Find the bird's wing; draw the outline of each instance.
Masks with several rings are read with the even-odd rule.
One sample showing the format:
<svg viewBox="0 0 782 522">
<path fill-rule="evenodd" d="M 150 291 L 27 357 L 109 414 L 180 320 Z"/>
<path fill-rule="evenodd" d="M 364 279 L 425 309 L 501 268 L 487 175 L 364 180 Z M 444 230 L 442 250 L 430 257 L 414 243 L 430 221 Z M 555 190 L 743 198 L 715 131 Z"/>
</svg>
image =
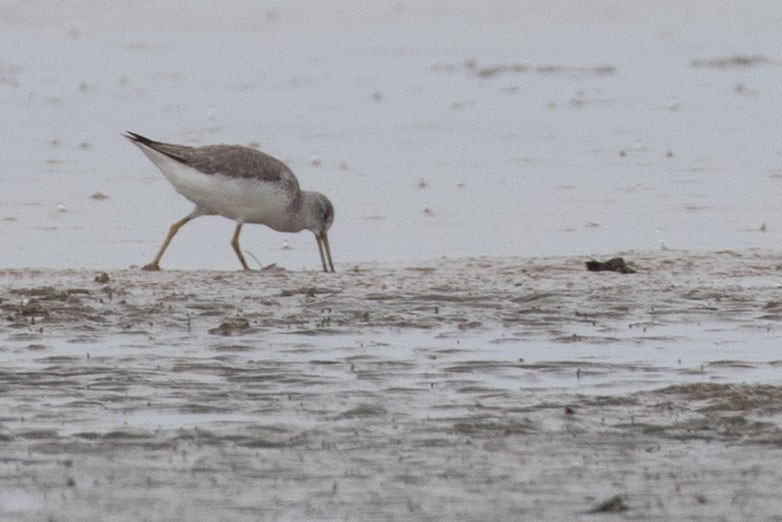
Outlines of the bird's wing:
<svg viewBox="0 0 782 522">
<path fill-rule="evenodd" d="M 199 171 L 206 174 L 214 174 L 218 173 L 226 176 L 240 178 L 254 178 L 266 181 L 275 181 L 284 180 L 288 182 L 294 181 L 298 184 L 295 177 L 289 168 L 281 161 L 260 151 L 247 147 L 232 145 L 215 145 L 196 147 L 158 142 L 132 132 L 127 132 L 124 136 L 140 146 L 147 147 Z"/>
</svg>

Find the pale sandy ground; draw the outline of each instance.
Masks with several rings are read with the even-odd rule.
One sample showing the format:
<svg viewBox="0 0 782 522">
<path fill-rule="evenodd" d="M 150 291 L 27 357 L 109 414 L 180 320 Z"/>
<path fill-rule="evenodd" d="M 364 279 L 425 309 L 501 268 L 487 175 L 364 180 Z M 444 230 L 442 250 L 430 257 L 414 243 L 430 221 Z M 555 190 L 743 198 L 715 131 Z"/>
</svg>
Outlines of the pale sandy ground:
<svg viewBox="0 0 782 522">
<path fill-rule="evenodd" d="M 698 253 L 670 252 L 625 252 L 638 274 L 588 273 L 579 257 L 446 259 L 419 265 L 354 265 L 333 275 L 271 268 L 256 273 L 110 270 L 108 282 L 96 282 L 94 271 L 6 270 L 0 272 L 2 370 L 0 374 L 0 514 L 4 520 L 598 520 L 717 520 L 780 519 L 782 391 L 779 375 L 782 308 L 779 255 L 765 251 Z M 617 514 L 589 514 L 589 509 L 618 494 L 627 510 Z"/>
</svg>

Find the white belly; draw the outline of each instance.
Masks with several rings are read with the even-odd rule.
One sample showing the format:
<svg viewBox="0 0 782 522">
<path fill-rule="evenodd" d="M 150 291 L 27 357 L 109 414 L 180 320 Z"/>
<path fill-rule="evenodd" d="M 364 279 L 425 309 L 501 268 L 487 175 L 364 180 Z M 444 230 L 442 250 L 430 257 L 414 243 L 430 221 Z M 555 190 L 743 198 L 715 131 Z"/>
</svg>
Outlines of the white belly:
<svg viewBox="0 0 782 522">
<path fill-rule="evenodd" d="M 143 151 L 156 165 L 179 193 L 202 209 L 205 213 L 214 214 L 245 223 L 255 223 L 264 224 L 278 230 L 285 230 L 292 217 L 291 205 L 297 194 L 296 186 L 284 178 L 278 181 L 270 182 L 252 178 L 233 178 L 218 173 L 212 174 L 205 174 L 144 146 Z"/>
</svg>

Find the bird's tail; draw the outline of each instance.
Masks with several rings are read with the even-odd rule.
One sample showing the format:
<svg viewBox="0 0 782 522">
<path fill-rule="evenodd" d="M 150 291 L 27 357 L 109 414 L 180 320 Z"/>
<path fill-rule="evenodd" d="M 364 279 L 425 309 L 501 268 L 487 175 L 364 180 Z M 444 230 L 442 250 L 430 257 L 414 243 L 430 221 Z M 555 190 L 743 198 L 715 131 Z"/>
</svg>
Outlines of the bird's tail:
<svg viewBox="0 0 782 522">
<path fill-rule="evenodd" d="M 126 137 L 133 142 L 139 144 L 150 146 L 156 143 L 156 142 L 139 134 L 130 131 L 126 131 L 122 136 Z"/>
</svg>

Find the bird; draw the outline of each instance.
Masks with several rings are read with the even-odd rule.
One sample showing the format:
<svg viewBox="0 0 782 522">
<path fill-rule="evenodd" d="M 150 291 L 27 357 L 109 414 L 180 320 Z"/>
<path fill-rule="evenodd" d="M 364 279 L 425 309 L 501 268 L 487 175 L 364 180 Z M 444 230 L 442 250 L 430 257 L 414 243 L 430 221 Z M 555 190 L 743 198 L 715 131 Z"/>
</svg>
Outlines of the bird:
<svg viewBox="0 0 782 522">
<path fill-rule="evenodd" d="M 307 229 L 315 234 L 324 272 L 335 272 L 327 234 L 334 220 L 334 207 L 326 196 L 318 192 L 301 190 L 297 179 L 290 168 L 280 160 L 253 148 L 236 145 L 211 145 L 196 147 L 155 141 L 134 132 L 127 131 L 122 135 L 138 147 L 156 166 L 179 193 L 195 205 L 193 211 L 172 225 L 155 258 L 141 269 L 148 271 L 160 271 L 160 261 L 172 239 L 183 225 L 199 216 L 217 215 L 236 221 L 236 226 L 230 243 L 244 270 L 249 268 L 240 248 L 239 238 L 243 224 L 263 224 L 277 231 L 294 233 Z"/>
</svg>

